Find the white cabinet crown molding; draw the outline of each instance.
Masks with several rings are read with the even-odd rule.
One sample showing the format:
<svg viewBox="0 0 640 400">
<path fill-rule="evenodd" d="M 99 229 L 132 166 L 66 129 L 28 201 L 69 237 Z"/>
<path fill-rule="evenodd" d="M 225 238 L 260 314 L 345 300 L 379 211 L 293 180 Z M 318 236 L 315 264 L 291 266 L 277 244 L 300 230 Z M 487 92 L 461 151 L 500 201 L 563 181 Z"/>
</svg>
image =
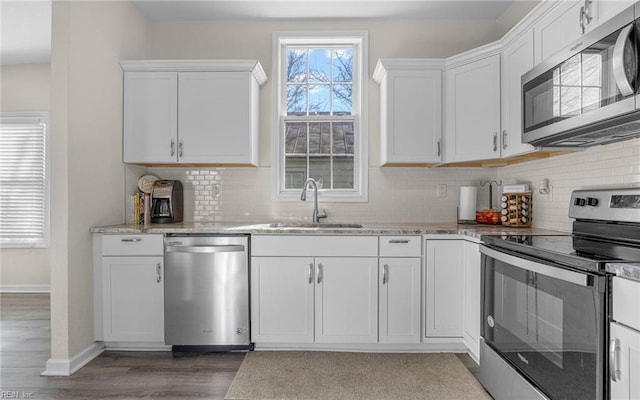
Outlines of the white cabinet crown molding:
<svg viewBox="0 0 640 400">
<path fill-rule="evenodd" d="M 445 66 L 445 59 L 425 58 L 385 58 L 383 59 L 379 59 L 373 73 L 372 77 L 375 82 L 379 84 L 381 83 L 387 70 L 391 69 L 398 70 L 413 70 L 418 68 L 423 69 L 431 69 L 442 70 Z"/>
<path fill-rule="evenodd" d="M 123 71 L 159 71 L 168 72 L 166 71 L 193 72 L 203 71 L 210 72 L 251 72 L 260 86 L 267 82 L 267 77 L 259 61 L 255 60 L 127 60 L 119 62 Z"/>
</svg>

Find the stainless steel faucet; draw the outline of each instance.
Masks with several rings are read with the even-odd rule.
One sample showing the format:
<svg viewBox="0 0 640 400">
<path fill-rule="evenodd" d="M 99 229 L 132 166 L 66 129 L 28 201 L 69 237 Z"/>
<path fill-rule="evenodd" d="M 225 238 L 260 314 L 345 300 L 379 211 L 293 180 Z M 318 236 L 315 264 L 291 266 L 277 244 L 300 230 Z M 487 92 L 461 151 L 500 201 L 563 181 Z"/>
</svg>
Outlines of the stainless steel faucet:
<svg viewBox="0 0 640 400">
<path fill-rule="evenodd" d="M 312 178 L 308 178 L 305 182 L 303 186 L 303 190 L 300 197 L 301 201 L 306 201 L 306 194 L 309 183 L 313 186 L 314 192 L 314 202 L 313 219 L 313 223 L 319 223 L 319 218 L 327 218 L 326 210 L 320 211 L 318 209 L 318 189 L 317 182 Z"/>
</svg>

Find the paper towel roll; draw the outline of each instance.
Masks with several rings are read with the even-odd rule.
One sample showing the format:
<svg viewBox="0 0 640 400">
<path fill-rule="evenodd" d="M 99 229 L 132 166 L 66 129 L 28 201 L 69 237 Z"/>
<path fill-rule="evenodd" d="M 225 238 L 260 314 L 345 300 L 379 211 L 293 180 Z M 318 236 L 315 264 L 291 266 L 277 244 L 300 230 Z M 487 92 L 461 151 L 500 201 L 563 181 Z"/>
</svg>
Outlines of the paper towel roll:
<svg viewBox="0 0 640 400">
<path fill-rule="evenodd" d="M 464 221 L 475 221 L 476 206 L 477 196 L 477 192 L 478 188 L 475 186 L 460 186 L 459 213 L 459 220 Z"/>
</svg>

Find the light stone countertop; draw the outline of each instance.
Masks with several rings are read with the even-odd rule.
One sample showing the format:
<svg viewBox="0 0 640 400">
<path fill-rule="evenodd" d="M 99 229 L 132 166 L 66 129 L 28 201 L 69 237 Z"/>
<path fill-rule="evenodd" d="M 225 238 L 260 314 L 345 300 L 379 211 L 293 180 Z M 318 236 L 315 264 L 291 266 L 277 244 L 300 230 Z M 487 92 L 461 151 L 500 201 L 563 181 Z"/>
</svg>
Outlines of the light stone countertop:
<svg viewBox="0 0 640 400">
<path fill-rule="evenodd" d="M 152 224 L 145 226 L 129 224 L 95 227 L 91 229 L 91 233 L 116 234 L 131 234 L 200 233 L 223 234 L 274 234 L 287 235 L 291 234 L 320 235 L 334 235 L 338 234 L 349 235 L 461 235 L 471 237 L 479 240 L 482 235 L 520 234 L 524 235 L 531 234 L 546 234 L 551 235 L 568 234 L 563 232 L 531 228 L 510 228 L 499 225 L 461 225 L 454 223 L 362 223 L 362 228 L 338 227 L 305 227 L 295 226 L 296 222 L 291 222 L 292 226 L 283 227 L 283 226 L 272 227 L 273 222 L 258 223 L 236 222 L 184 222 L 171 224 Z M 283 224 L 283 221 L 279 221 L 274 224 Z"/>
<path fill-rule="evenodd" d="M 640 263 L 607 263 L 605 267 L 607 272 L 612 273 L 620 277 L 626 278 L 632 280 L 640 282 Z"/>
</svg>

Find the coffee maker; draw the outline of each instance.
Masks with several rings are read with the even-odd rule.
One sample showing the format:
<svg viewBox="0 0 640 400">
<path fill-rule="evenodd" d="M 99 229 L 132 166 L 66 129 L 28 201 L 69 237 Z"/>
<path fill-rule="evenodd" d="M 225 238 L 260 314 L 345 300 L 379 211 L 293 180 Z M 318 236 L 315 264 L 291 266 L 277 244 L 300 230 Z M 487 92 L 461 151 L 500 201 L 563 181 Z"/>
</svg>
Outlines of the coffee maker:
<svg viewBox="0 0 640 400">
<path fill-rule="evenodd" d="M 181 222 L 183 219 L 183 188 L 182 183 L 178 180 L 156 180 L 153 185 L 151 195 L 151 223 L 168 223 Z"/>
</svg>

